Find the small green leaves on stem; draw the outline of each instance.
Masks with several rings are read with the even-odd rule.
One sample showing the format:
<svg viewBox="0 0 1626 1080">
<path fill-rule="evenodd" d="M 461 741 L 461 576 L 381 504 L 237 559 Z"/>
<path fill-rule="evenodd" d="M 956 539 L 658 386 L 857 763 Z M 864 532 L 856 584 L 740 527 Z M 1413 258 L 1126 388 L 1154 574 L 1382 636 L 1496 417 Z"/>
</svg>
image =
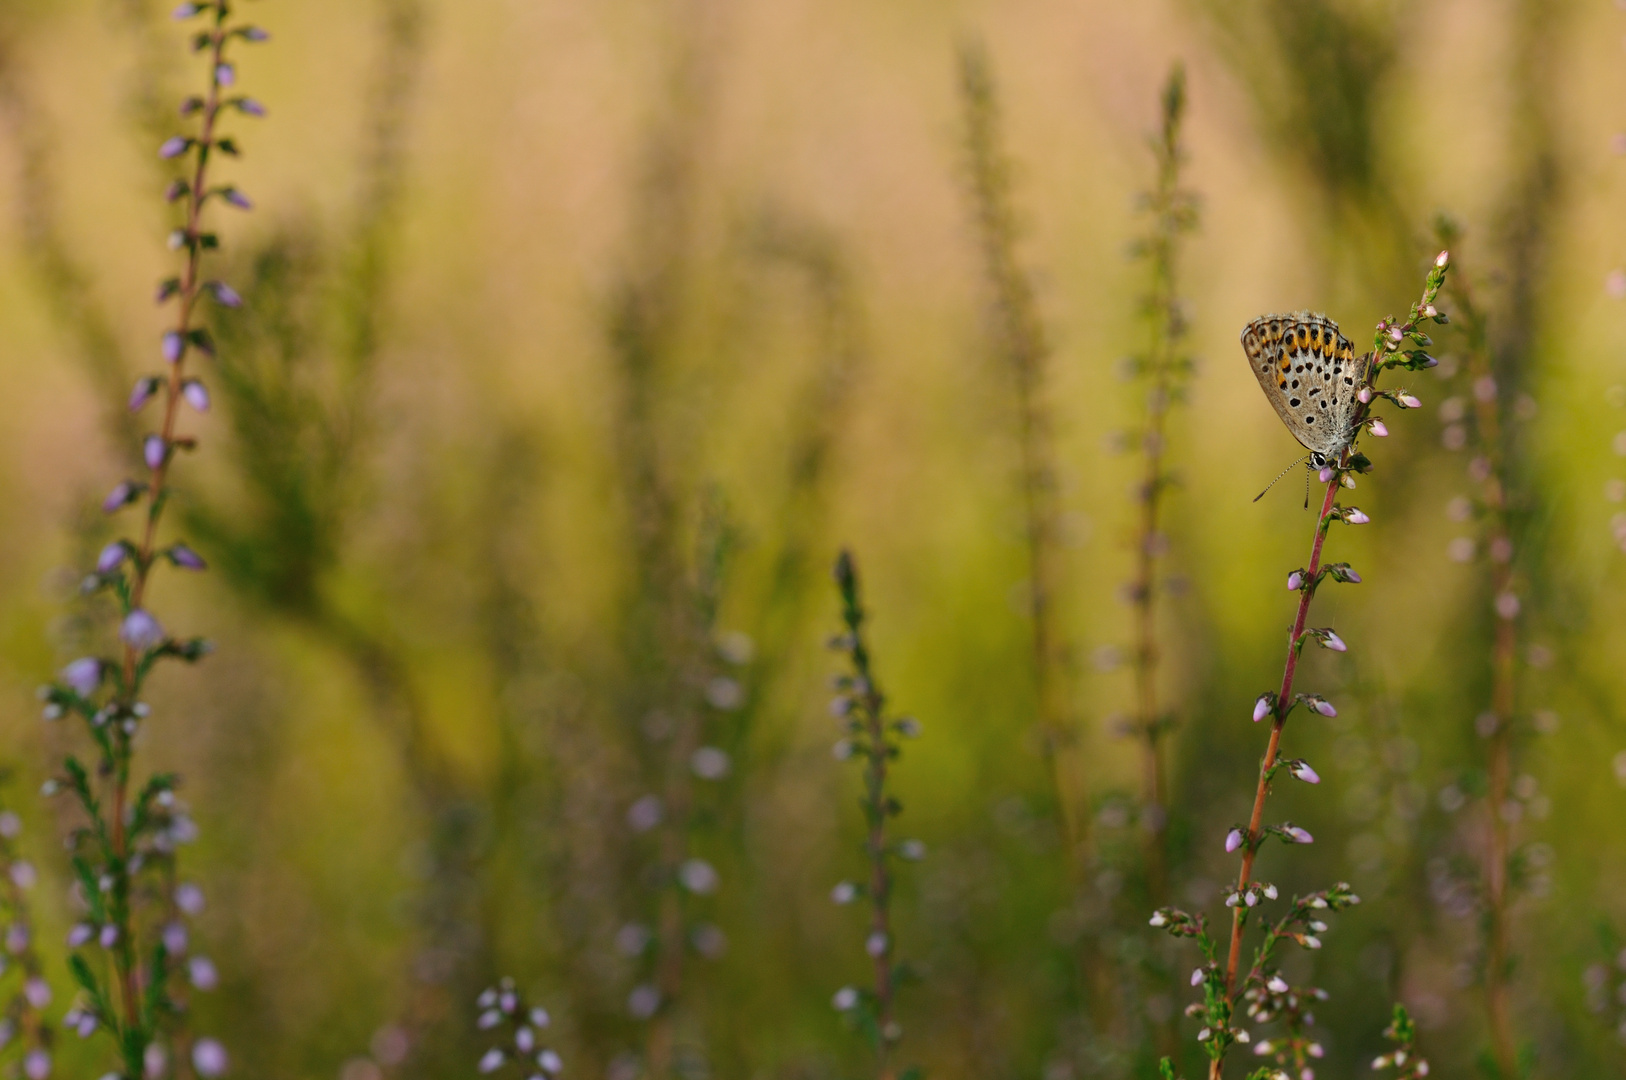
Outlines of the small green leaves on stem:
<svg viewBox="0 0 1626 1080">
<path fill-rule="evenodd" d="M 1419 1055 L 1415 1050 L 1416 1026 L 1403 1004 L 1395 1003 L 1392 1021 L 1384 1031 L 1385 1038 L 1395 1045 L 1394 1049 L 1376 1058 L 1371 1065 L 1375 1071 L 1394 1070 L 1394 1080 L 1420 1080 L 1430 1074 L 1430 1068 L 1427 1060 Z"/>
</svg>

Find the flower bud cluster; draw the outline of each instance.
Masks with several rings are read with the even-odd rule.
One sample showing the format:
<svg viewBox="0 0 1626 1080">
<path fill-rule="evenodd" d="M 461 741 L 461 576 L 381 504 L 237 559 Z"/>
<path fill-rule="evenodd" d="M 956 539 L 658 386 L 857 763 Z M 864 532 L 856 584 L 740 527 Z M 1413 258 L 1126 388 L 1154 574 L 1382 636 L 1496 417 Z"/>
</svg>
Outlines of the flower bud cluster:
<svg viewBox="0 0 1626 1080">
<path fill-rule="evenodd" d="M 477 998 L 478 1016 L 476 1025 L 480 1031 L 493 1033 L 500 1040 L 485 1051 L 477 1063 L 477 1071 L 482 1075 L 507 1074 L 532 1080 L 551 1080 L 562 1073 L 563 1061 L 557 1052 L 543 1043 L 543 1033 L 551 1024 L 551 1017 L 545 1008 L 527 1005 L 517 990 L 513 979 L 504 977 L 497 986 L 486 989 Z"/>
<path fill-rule="evenodd" d="M 44 1014 L 53 999 L 36 946 L 29 895 L 39 880 L 34 866 L 20 855 L 17 842 L 22 832 L 22 821 L 11 809 L 0 810 L 0 936 L 5 950 L 0 955 L 0 998 L 6 1002 L 0 1023 L 0 1046 L 8 1045 L 21 1034 L 23 1074 L 31 1080 L 44 1080 L 52 1074 L 51 1040 L 53 1032 Z"/>
</svg>

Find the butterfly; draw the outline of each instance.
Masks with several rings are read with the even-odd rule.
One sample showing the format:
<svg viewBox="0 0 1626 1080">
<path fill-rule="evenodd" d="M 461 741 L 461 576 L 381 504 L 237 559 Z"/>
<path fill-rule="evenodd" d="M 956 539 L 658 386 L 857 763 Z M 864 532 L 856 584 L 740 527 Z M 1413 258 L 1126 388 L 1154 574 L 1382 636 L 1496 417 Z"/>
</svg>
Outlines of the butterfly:
<svg viewBox="0 0 1626 1080">
<path fill-rule="evenodd" d="M 1250 365 L 1264 393 L 1292 435 L 1308 450 L 1313 470 L 1336 464 L 1358 434 L 1359 390 L 1365 383 L 1366 356 L 1357 356 L 1352 345 L 1332 320 L 1322 314 L 1303 311 L 1291 314 L 1270 314 L 1255 319 L 1243 329 L 1240 340 Z"/>
</svg>

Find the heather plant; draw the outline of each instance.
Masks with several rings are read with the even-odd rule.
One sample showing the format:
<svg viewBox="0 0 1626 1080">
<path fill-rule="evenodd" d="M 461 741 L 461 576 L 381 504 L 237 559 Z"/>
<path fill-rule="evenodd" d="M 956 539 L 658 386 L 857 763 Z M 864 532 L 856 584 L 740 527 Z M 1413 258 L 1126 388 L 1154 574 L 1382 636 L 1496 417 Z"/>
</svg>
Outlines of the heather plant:
<svg viewBox="0 0 1626 1080">
<path fill-rule="evenodd" d="M 857 569 L 850 552 L 842 551 L 835 565 L 834 574 L 841 602 L 844 631 L 829 643 L 849 661 L 849 671 L 836 678 L 832 711 L 847 733 L 835 746 L 836 759 L 857 761 L 864 767 L 862 806 L 865 823 L 864 854 L 869 867 L 861 880 L 839 882 L 832 890 L 832 900 L 842 905 L 863 901 L 870 915 L 863 948 L 873 963 L 873 984 L 866 987 L 844 986 L 834 994 L 833 1006 L 848 1017 L 874 1049 L 877 1080 L 904 1080 L 921 1075 L 919 1068 L 898 1069 L 895 1057 L 903 1032 L 894 1007 L 899 986 L 915 976 L 911 968 L 898 957 L 892 910 L 895 868 L 899 860 L 916 861 L 924 857 L 925 849 L 919 840 L 894 838 L 887 826 L 903 809 L 888 783 L 891 768 L 901 755 L 901 740 L 919 735 L 917 720 L 892 714 L 876 679 L 864 630 L 866 616 Z"/>
<path fill-rule="evenodd" d="M 1151 904 L 1164 904 L 1169 890 L 1167 838 L 1168 812 L 1166 741 L 1177 721 L 1160 701 L 1159 668 L 1168 644 L 1158 622 L 1161 598 L 1175 583 L 1160 565 L 1170 549 L 1165 523 L 1166 498 L 1180 481 L 1169 459 L 1169 419 L 1172 408 L 1185 402 L 1195 363 L 1184 347 L 1189 330 L 1185 308 L 1177 286 L 1182 241 L 1197 225 L 1197 198 L 1180 184 L 1185 153 L 1181 139 L 1186 100 L 1184 69 L 1177 64 L 1170 72 L 1161 95 L 1161 126 L 1152 144 L 1156 165 L 1156 184 L 1142 196 L 1143 206 L 1152 219 L 1150 232 L 1136 244 L 1135 253 L 1146 261 L 1150 285 L 1141 303 L 1148 330 L 1148 343 L 1128 361 L 1141 402 L 1139 426 L 1129 434 L 1129 444 L 1137 449 L 1140 478 L 1133 490 L 1137 513 L 1133 540 L 1134 576 L 1126 591 L 1133 611 L 1133 642 L 1128 654 L 1135 702 L 1128 729 L 1141 745 L 1141 829 L 1145 839 L 1143 875 Z"/>
<path fill-rule="evenodd" d="M 563 1072 L 563 1062 L 558 1052 L 544 1044 L 542 1033 L 551 1026 L 551 1016 L 545 1008 L 527 1005 L 512 979 L 504 977 L 498 984 L 483 991 L 477 1000 L 479 1011 L 476 1023 L 478 1029 L 500 1039 L 499 1043 L 488 1048 L 478 1061 L 478 1072 L 483 1075 L 506 1075 L 534 1080 L 556 1077 Z"/>
<path fill-rule="evenodd" d="M 1277 886 L 1254 875 L 1255 861 L 1263 845 L 1273 838 L 1289 846 L 1314 842 L 1310 831 L 1292 822 L 1266 823 L 1263 815 L 1275 780 L 1290 778 L 1317 785 L 1321 777 L 1306 760 L 1283 755 L 1282 743 L 1287 722 L 1297 708 L 1328 717 L 1338 715 L 1335 706 L 1319 693 L 1295 692 L 1295 678 L 1304 647 L 1311 643 L 1340 654 L 1348 647 L 1333 628 L 1306 625 L 1315 592 L 1327 581 L 1357 584 L 1363 579 L 1348 563 L 1322 563 L 1323 547 L 1333 524 L 1363 525 L 1371 519 L 1361 509 L 1336 502 L 1340 490 L 1356 488 L 1356 476 L 1372 471 L 1372 461 L 1351 444 L 1320 465 L 1318 477 L 1327 486 L 1317 516 L 1309 564 L 1288 574 L 1287 587 L 1299 596 L 1279 689 L 1260 694 L 1253 709 L 1253 722 L 1271 721 L 1248 822 L 1231 827 L 1224 839 L 1227 853 L 1241 852 L 1237 881 L 1224 897 L 1231 914 L 1228 942 L 1209 932 L 1207 919 L 1170 906 L 1157 909 L 1150 923 L 1196 943 L 1204 962 L 1193 971 L 1191 982 L 1203 995 L 1186 1012 L 1203 1023 L 1197 1037 L 1209 1060 L 1209 1080 L 1221 1080 L 1227 1056 L 1234 1047 L 1252 1043 L 1256 1054 L 1276 1059 L 1277 1068 L 1266 1067 L 1254 1075 L 1314 1080 L 1310 1061 L 1325 1052 L 1308 1030 L 1313 1024 L 1312 1002 L 1323 999 L 1324 989 L 1289 983 L 1279 952 L 1291 943 L 1310 950 L 1319 949 L 1329 927 L 1323 918 L 1360 902 L 1345 882 L 1295 898 L 1275 920 L 1264 919 L 1268 903 L 1281 899 Z M 1431 343 L 1423 324 L 1448 321 L 1434 304 L 1445 281 L 1449 255 L 1442 250 L 1427 275 L 1422 295 L 1404 321 L 1390 317 L 1378 322 L 1372 351 L 1356 364 L 1358 406 L 1351 420 L 1351 435 L 1366 430 L 1379 437 L 1389 434 L 1383 419 L 1370 412 L 1374 401 L 1385 400 L 1404 410 L 1422 403 L 1404 389 L 1378 389 L 1378 378 L 1391 367 L 1416 372 L 1437 363 L 1425 350 Z M 1244 968 L 1244 938 L 1256 910 L 1265 926 L 1250 960 Z M 1282 1031 L 1255 1042 L 1254 1030 L 1275 1022 Z"/>
<path fill-rule="evenodd" d="M 219 236 L 206 222 L 205 211 L 218 205 L 247 210 L 252 203 L 235 184 L 219 182 L 210 167 L 241 152 L 234 136 L 221 130 L 233 116 L 263 117 L 261 103 L 238 92 L 233 45 L 266 40 L 265 31 L 233 19 L 231 0 L 214 0 L 177 7 L 175 18 L 202 22 L 190 44 L 207 62 L 205 92 L 184 98 L 179 113 L 197 123 L 191 133 L 172 135 L 159 146 L 159 155 L 184 167 L 166 197 L 181 207 L 181 222 L 170 234 L 170 248 L 180 254 L 181 272 L 159 283 L 157 300 L 177 311 L 159 343 L 168 371 L 139 378 L 127 405 L 136 414 L 155 401 L 162 414 L 157 429 L 140 440 L 145 477 L 118 482 L 102 506 L 110 514 L 135 506 L 143 511 L 134 537 L 108 543 L 84 584 L 85 593 L 110 595 L 117 616 L 116 651 L 73 660 L 43 692 L 46 717 L 82 720 L 94 753 L 89 765 L 71 753 L 45 791 L 71 796 L 81 814 L 68 845 L 82 915 L 69 936 L 70 966 L 80 997 L 65 1019 L 83 1038 L 105 1029 L 119 1060 L 118 1074 L 131 1079 L 169 1068 L 210 1078 L 226 1071 L 227 1053 L 216 1039 L 196 1036 L 189 1023 L 189 991 L 212 989 L 218 978 L 208 958 L 191 950 L 188 921 L 203 909 L 203 892 L 180 874 L 179 849 L 198 832 L 177 792 L 179 777 L 163 772 L 140 775 L 135 752 L 151 710 L 145 699 L 152 673 L 169 661 L 196 662 L 210 651 L 204 639 L 173 637 L 150 609 L 148 588 L 161 564 L 192 572 L 205 569 L 204 561 L 185 541 L 163 535 L 163 512 L 173 493 L 171 470 L 179 455 L 196 449 L 196 439 L 182 431 L 183 406 L 202 413 L 211 404 L 207 387 L 188 366 L 189 358 L 214 354 L 214 339 L 199 321 L 202 302 L 236 307 L 242 299 L 228 283 L 205 277 L 205 255 L 219 248 Z"/>
<path fill-rule="evenodd" d="M 36 886 L 38 875 L 33 865 L 20 854 L 18 847 L 23 824 L 19 816 L 11 809 L 0 809 L 0 923 L 3 927 L 3 943 L 10 962 L 0 962 L 0 1001 L 5 1001 L 0 1017 L 0 1053 L 12 1059 L 6 1066 L 14 1071 L 20 1063 L 21 1073 L 30 1080 L 44 1080 L 51 1072 L 55 1030 L 44 1014 L 53 996 L 44 975 L 28 893 Z M 79 1015 L 64 1022 L 70 1029 L 85 1021 Z"/>
</svg>

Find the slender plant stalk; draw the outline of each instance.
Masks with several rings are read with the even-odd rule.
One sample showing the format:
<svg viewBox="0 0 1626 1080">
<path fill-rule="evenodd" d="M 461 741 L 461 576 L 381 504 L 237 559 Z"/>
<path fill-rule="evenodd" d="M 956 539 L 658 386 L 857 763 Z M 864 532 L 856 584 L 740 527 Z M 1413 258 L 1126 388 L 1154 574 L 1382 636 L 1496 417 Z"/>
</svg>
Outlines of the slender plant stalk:
<svg viewBox="0 0 1626 1080">
<path fill-rule="evenodd" d="M 1192 362 L 1180 351 L 1187 329 L 1176 287 L 1180 238 L 1195 226 L 1195 198 L 1180 187 L 1180 170 L 1184 156 L 1180 140 L 1185 101 L 1184 68 L 1174 66 L 1162 94 L 1162 124 L 1153 145 L 1158 173 L 1155 186 L 1146 196 L 1147 208 L 1154 218 L 1152 231 L 1139 246 L 1151 269 L 1151 287 L 1143 303 L 1150 326 L 1148 349 L 1137 365 L 1144 392 L 1145 417 L 1140 440 L 1142 476 L 1136 491 L 1138 517 L 1135 545 L 1135 573 L 1131 588 L 1134 619 L 1133 671 L 1135 698 L 1134 729 L 1142 745 L 1142 799 L 1145 830 L 1145 869 L 1149 899 L 1155 907 L 1166 903 L 1168 886 L 1166 841 L 1167 801 L 1163 747 L 1172 720 L 1161 712 L 1157 686 L 1160 655 L 1158 624 L 1159 560 L 1166 546 L 1162 528 L 1164 497 L 1175 482 L 1167 463 L 1167 428 L 1169 408 L 1183 398 Z"/>
<path fill-rule="evenodd" d="M 1470 474 L 1480 476 L 1479 508 L 1483 516 L 1494 627 L 1491 649 L 1490 715 L 1495 724 L 1488 738 L 1485 842 L 1482 850 L 1485 897 L 1484 926 L 1484 992 L 1491 1051 L 1502 1079 L 1517 1077 L 1516 1041 L 1510 1000 L 1512 961 L 1510 946 L 1509 879 L 1512 854 L 1510 828 L 1505 812 L 1511 801 L 1512 741 L 1516 693 L 1518 604 L 1515 590 L 1506 451 L 1502 428 L 1502 399 L 1492 368 L 1486 315 L 1476 307 L 1467 283 L 1458 275 L 1451 290 L 1466 342 L 1466 373 L 1473 389 L 1476 460 Z"/>
<path fill-rule="evenodd" d="M 1056 485 L 1050 416 L 1043 400 L 1050 354 L 1031 281 L 1014 252 L 1018 228 L 1010 191 L 1011 165 L 1002 148 L 998 101 L 988 58 L 980 44 L 969 44 L 961 49 L 959 67 L 971 188 L 986 274 L 994 296 L 994 325 L 1000 357 L 1008 366 L 1015 385 L 1023 504 L 1030 575 L 1028 606 L 1031 629 L 1033 670 L 1040 728 L 1050 762 L 1072 869 L 1076 875 L 1082 864 L 1085 829 L 1081 814 L 1083 793 L 1076 746 L 1077 735 L 1068 659 L 1054 610 L 1059 571 Z"/>
<path fill-rule="evenodd" d="M 1309 833 L 1290 825 L 1265 827 L 1263 817 L 1272 782 L 1283 762 L 1279 758 L 1282 736 L 1292 709 L 1301 703 L 1325 715 L 1335 715 L 1332 705 L 1316 695 L 1293 695 L 1302 648 L 1311 640 L 1340 652 L 1345 644 L 1329 629 L 1306 627 L 1315 590 L 1327 575 L 1341 581 L 1359 581 L 1344 564 L 1322 565 L 1322 553 L 1328 531 L 1334 522 L 1363 523 L 1369 518 L 1356 509 L 1339 507 L 1335 502 L 1340 486 L 1354 487 L 1354 473 L 1368 471 L 1370 464 L 1364 456 L 1347 447 L 1336 465 L 1321 469 L 1321 478 L 1327 485 L 1317 519 L 1309 565 L 1289 576 L 1289 587 L 1300 592 L 1282 676 L 1277 692 L 1261 696 L 1255 708 L 1255 720 L 1270 716 L 1271 726 L 1246 830 L 1231 833 L 1242 852 L 1237 884 L 1233 893 L 1231 930 L 1222 979 L 1218 1022 L 1224 1026 L 1214 1034 L 1210 1049 L 1210 1080 L 1222 1078 L 1226 1051 L 1234 1041 L 1229 1028 L 1241 974 L 1242 941 L 1257 852 L 1266 835 L 1275 834 L 1290 842 L 1310 842 Z M 1433 304 L 1444 281 L 1449 255 L 1442 251 L 1428 275 L 1423 295 L 1406 322 L 1380 321 L 1372 352 L 1362 359 L 1361 403 L 1353 420 L 1357 430 L 1370 426 L 1375 434 L 1387 434 L 1380 421 L 1369 417 L 1371 401 L 1382 397 L 1405 409 L 1421 404 L 1404 391 L 1376 391 L 1376 378 L 1391 365 L 1419 370 L 1435 362 L 1417 347 L 1430 344 L 1420 325 L 1427 320 L 1445 321 Z"/>
<path fill-rule="evenodd" d="M 838 710 L 845 717 L 848 737 L 838 744 L 838 757 L 858 757 L 864 763 L 864 794 L 861 801 L 866 821 L 864 851 L 868 864 L 867 884 L 840 882 L 832 894 L 837 903 L 848 903 L 862 896 L 869 901 L 869 929 L 865 945 L 873 965 L 873 988 L 861 992 L 849 986 L 836 993 L 836 1008 L 851 1013 L 875 1046 L 877 1080 L 894 1080 L 899 1076 L 893 1053 L 902 1033 L 894 1015 L 896 990 L 903 967 L 897 962 L 891 910 L 894 881 L 892 865 L 895 858 L 918 859 L 924 854 L 918 841 L 893 841 L 886 823 L 901 811 L 901 806 L 888 789 L 889 763 L 900 755 L 898 738 L 915 735 L 919 730 L 912 718 L 889 719 L 885 698 L 875 678 L 863 630 L 865 615 L 857 570 L 850 554 L 843 550 L 834 569 L 846 632 L 831 643 L 849 657 L 851 672 L 838 678 Z"/>
</svg>

